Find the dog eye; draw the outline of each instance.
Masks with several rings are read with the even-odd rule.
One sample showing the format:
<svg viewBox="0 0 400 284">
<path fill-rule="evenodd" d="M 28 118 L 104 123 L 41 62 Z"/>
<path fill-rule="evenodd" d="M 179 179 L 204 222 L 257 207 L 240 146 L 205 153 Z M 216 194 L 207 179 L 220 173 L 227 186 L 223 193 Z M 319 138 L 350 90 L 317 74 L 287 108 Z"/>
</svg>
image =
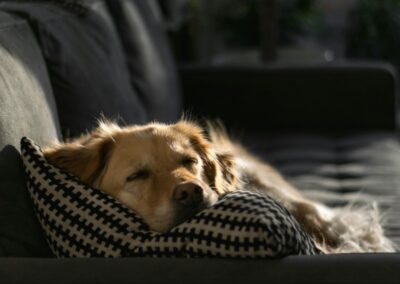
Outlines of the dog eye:
<svg viewBox="0 0 400 284">
<path fill-rule="evenodd" d="M 195 158 L 191 157 L 187 157 L 185 158 L 181 161 L 181 164 L 186 167 L 192 166 L 193 165 L 197 163 L 199 161 Z"/>
<path fill-rule="evenodd" d="M 127 179 L 126 179 L 128 182 L 141 179 L 145 179 L 149 177 L 150 176 L 150 172 L 147 170 L 140 170 L 136 172 L 127 177 Z"/>
</svg>

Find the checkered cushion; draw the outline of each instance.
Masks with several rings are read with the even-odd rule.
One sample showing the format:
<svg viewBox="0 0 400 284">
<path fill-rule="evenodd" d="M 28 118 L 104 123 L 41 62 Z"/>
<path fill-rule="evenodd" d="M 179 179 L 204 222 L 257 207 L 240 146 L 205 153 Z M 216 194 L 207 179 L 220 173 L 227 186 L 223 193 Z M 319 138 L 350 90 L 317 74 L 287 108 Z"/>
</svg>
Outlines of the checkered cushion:
<svg viewBox="0 0 400 284">
<path fill-rule="evenodd" d="M 55 255 L 60 257 L 203 257 L 246 258 L 267 258 L 280 257 L 292 254 L 304 254 L 313 255 L 319 253 L 312 240 L 301 228 L 289 212 L 270 198 L 248 191 L 239 191 L 225 195 L 221 200 L 211 207 L 200 212 L 192 218 L 165 233 L 153 233 L 138 215 L 105 193 L 82 184 L 77 178 L 47 163 L 39 147 L 28 138 L 22 138 L 21 143 L 21 150 L 26 172 L 27 184 L 37 216 L 46 234 L 48 242 Z"/>
</svg>

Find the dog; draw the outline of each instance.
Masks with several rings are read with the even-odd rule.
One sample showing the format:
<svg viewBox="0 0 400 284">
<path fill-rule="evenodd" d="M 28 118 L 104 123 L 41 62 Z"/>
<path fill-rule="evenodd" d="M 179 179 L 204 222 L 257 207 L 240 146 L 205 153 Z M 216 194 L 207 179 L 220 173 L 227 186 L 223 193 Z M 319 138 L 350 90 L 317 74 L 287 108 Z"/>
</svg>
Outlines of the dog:
<svg viewBox="0 0 400 284">
<path fill-rule="evenodd" d="M 241 145 L 233 141 L 222 127 L 209 125 L 206 132 L 198 123 L 182 120 L 174 124 L 153 123 L 123 127 L 109 121 L 102 121 L 95 130 L 69 142 L 50 145 L 44 149 L 44 155 L 50 163 L 77 176 L 85 183 L 109 194 L 139 214 L 154 232 L 164 232 L 181 223 L 203 209 L 213 205 L 222 195 L 240 188 L 256 188 L 259 192 L 271 196 L 287 209 L 313 238 L 317 246 L 325 253 L 352 252 L 395 251 L 394 246 L 384 235 L 376 211 L 354 210 L 336 211 L 318 202 L 308 199 L 284 179 L 278 171 L 252 154 Z"/>
</svg>

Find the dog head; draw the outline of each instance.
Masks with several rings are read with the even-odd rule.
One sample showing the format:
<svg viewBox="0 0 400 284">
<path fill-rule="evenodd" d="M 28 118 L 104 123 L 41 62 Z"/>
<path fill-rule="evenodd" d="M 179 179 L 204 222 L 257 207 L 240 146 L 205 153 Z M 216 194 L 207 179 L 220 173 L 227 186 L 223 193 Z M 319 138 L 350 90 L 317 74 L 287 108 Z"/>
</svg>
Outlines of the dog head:
<svg viewBox="0 0 400 284">
<path fill-rule="evenodd" d="M 44 150 L 44 155 L 50 163 L 79 177 L 84 183 L 104 191 L 138 213 L 154 231 L 163 232 L 180 223 L 204 208 L 216 202 L 219 196 L 232 189 L 235 184 L 235 169 L 233 158 L 230 154 L 216 152 L 211 142 L 206 139 L 200 127 L 190 122 L 183 121 L 170 125 L 155 123 L 140 126 L 121 127 L 111 123 L 101 123 L 99 127 L 89 134 L 68 143 L 51 146 Z"/>
</svg>

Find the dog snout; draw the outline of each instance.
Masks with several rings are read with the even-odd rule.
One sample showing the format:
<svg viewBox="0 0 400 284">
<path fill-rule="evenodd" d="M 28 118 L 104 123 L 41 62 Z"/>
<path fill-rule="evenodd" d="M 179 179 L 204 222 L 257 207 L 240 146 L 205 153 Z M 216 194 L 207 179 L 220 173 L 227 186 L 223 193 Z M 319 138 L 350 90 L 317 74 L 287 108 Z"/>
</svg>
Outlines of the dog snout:
<svg viewBox="0 0 400 284">
<path fill-rule="evenodd" d="M 198 205 L 204 201 L 204 190 L 202 187 L 195 183 L 191 182 L 187 182 L 179 185 L 175 187 L 173 196 L 174 200 L 183 205 L 188 206 L 194 206 Z"/>
</svg>

